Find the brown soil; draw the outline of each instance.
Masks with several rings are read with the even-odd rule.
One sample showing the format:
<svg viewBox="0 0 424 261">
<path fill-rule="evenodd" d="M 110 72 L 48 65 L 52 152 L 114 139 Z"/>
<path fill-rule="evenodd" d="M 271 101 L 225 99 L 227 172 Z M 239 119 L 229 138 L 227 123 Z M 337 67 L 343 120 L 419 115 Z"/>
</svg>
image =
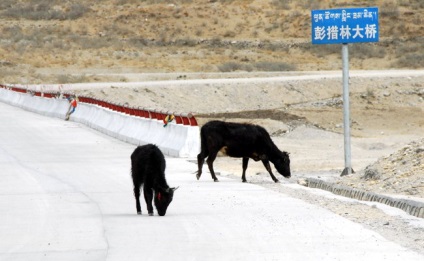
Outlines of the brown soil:
<svg viewBox="0 0 424 261">
<path fill-rule="evenodd" d="M 190 72 L 275 71 L 298 71 L 339 70 L 341 66 L 340 58 L 341 48 L 337 45 L 311 45 L 311 10 L 337 8 L 379 6 L 380 42 L 349 45 L 350 66 L 352 70 L 367 70 L 401 68 L 423 68 L 423 16 L 424 5 L 421 0 L 385 1 L 386 0 L 350 2 L 339 0 L 309 1 L 239 0 L 177 0 L 172 2 L 159 0 L 140 1 L 136 0 L 109 0 L 89 2 L 79 0 L 61 1 L 30 0 L 26 1 L 2 0 L 0 6 L 0 29 L 2 36 L 0 43 L 0 75 L 3 82 L 30 84 L 112 81 L 132 81 L 125 76 L 111 77 L 111 73 Z"/>
</svg>

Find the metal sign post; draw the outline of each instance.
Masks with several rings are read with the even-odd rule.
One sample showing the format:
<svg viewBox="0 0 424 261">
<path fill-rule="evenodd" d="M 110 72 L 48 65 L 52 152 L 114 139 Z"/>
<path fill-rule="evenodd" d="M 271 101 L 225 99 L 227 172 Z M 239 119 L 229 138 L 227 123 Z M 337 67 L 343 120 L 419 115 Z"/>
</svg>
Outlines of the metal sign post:
<svg viewBox="0 0 424 261">
<path fill-rule="evenodd" d="M 349 90 L 349 72 L 348 49 L 348 44 L 346 43 L 342 45 L 342 50 L 343 72 L 343 101 L 344 137 L 345 167 L 341 175 L 343 176 L 353 173 L 351 162 L 351 154 L 350 131 L 350 113 Z"/>
<path fill-rule="evenodd" d="M 350 126 L 349 81 L 348 43 L 369 42 L 378 42 L 379 38 L 378 11 L 378 7 L 371 7 L 367 8 L 352 8 L 338 9 L 316 10 L 311 10 L 312 26 L 312 44 L 342 44 L 343 83 L 343 111 L 344 139 L 345 167 L 341 175 L 345 175 L 353 173 L 351 161 Z"/>
</svg>

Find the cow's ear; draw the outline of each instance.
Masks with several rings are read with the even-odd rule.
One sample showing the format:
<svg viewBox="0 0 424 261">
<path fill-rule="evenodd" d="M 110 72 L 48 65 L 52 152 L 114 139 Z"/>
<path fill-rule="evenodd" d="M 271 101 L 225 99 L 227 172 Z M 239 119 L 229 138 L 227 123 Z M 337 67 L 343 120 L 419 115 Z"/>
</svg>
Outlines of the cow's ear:
<svg viewBox="0 0 424 261">
<path fill-rule="evenodd" d="M 180 187 L 175 187 L 177 188 L 170 188 L 166 189 L 167 194 L 168 193 L 173 192 L 179 188 Z"/>
</svg>

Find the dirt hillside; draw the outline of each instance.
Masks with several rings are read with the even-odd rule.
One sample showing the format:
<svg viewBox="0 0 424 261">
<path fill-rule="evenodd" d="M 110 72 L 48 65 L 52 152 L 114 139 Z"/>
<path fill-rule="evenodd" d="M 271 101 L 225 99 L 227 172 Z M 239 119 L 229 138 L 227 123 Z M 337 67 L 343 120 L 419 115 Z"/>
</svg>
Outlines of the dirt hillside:
<svg viewBox="0 0 424 261">
<path fill-rule="evenodd" d="M 340 48 L 333 45 L 311 45 L 311 10 L 348 7 L 379 6 L 380 42 L 350 45 L 350 65 L 352 70 L 359 69 L 368 70 L 402 68 L 424 68 L 424 25 L 423 20 L 424 2 L 419 0 L 368 0 L 347 2 L 339 0 L 311 1 L 307 0 L 293 1 L 263 0 L 177 0 L 173 1 L 155 0 L 109 0 L 88 2 L 79 0 L 62 1 L 58 0 L 2 0 L 0 4 L 0 30 L 2 36 L 0 42 L 0 78 L 2 82 L 31 83 L 58 83 L 100 81 L 129 81 L 126 77 L 105 75 L 110 73 L 183 72 L 281 71 L 328 70 L 337 70 L 341 69 Z"/>
</svg>

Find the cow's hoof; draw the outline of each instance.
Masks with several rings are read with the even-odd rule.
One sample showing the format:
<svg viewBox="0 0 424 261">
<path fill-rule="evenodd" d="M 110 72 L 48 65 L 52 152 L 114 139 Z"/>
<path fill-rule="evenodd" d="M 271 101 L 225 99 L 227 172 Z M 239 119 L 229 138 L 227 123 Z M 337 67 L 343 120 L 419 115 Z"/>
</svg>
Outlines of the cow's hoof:
<svg viewBox="0 0 424 261">
<path fill-rule="evenodd" d="M 154 216 L 154 214 L 152 213 L 148 213 L 149 216 Z"/>
<path fill-rule="evenodd" d="M 214 179 L 214 182 L 219 182 L 219 180 L 218 179 Z"/>
<path fill-rule="evenodd" d="M 137 212 L 137 215 L 142 215 L 142 212 Z"/>
<path fill-rule="evenodd" d="M 276 183 L 279 183 L 279 180 L 277 179 L 273 181 Z"/>
<path fill-rule="evenodd" d="M 200 178 L 200 175 L 198 173 L 196 176 L 197 180 L 201 179 Z"/>
<path fill-rule="evenodd" d="M 246 180 L 242 180 L 243 183 L 246 183 L 248 181 Z"/>
</svg>

